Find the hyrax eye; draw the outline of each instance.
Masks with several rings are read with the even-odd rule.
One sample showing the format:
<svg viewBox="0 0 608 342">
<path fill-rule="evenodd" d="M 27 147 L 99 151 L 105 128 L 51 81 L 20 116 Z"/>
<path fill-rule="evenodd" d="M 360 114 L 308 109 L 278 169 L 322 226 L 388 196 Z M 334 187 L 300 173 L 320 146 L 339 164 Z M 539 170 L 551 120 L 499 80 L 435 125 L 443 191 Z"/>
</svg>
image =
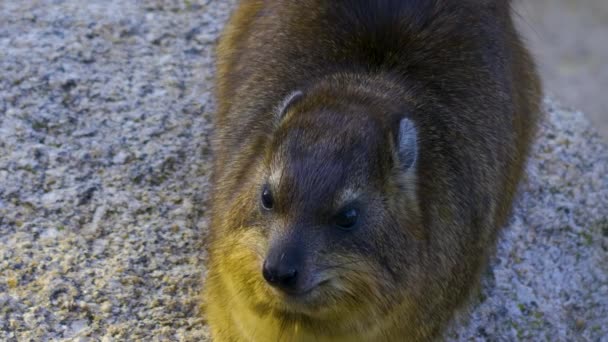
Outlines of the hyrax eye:
<svg viewBox="0 0 608 342">
<path fill-rule="evenodd" d="M 359 214 L 357 210 L 353 208 L 349 208 L 342 211 L 334 217 L 334 224 L 340 228 L 346 230 L 353 229 L 357 223 Z"/>
<path fill-rule="evenodd" d="M 266 184 L 262 190 L 261 197 L 261 203 L 264 209 L 269 210 L 273 208 L 274 204 L 274 200 L 271 192 L 267 185 Z"/>
</svg>

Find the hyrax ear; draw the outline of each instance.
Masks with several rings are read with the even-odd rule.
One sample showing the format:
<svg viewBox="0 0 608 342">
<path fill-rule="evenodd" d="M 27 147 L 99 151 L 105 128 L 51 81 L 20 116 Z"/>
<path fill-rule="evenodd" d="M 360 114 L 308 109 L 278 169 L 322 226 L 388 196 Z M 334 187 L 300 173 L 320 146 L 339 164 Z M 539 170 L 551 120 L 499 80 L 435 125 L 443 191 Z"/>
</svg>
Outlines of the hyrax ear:
<svg viewBox="0 0 608 342">
<path fill-rule="evenodd" d="M 401 118 L 399 122 L 399 128 L 397 136 L 397 155 L 399 166 L 403 172 L 413 170 L 416 164 L 418 153 L 418 137 L 417 130 L 413 122 L 407 118 Z"/>
<path fill-rule="evenodd" d="M 285 116 L 289 109 L 303 97 L 303 93 L 298 90 L 290 93 L 279 103 L 275 109 L 276 119 L 277 126 Z"/>
</svg>

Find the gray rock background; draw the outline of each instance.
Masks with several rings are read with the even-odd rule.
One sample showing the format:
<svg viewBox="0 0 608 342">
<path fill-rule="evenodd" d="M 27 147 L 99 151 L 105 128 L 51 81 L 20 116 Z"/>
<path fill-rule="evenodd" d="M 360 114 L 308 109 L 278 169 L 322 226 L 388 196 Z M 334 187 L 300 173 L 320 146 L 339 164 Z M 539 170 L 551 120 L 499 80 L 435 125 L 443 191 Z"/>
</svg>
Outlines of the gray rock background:
<svg viewBox="0 0 608 342">
<path fill-rule="evenodd" d="M 208 0 L 173 1 L 73 0 L 0 1 L 0 341 L 206 340 L 208 335 L 197 305 L 205 269 L 206 200 L 209 189 L 209 136 L 212 111 L 212 47 L 234 1 Z M 505 229 L 482 290 L 472 305 L 470 319 L 463 319 L 447 336 L 453 340 L 608 340 L 608 149 L 580 112 L 566 109 L 547 99 L 547 113 L 510 226 Z"/>
</svg>

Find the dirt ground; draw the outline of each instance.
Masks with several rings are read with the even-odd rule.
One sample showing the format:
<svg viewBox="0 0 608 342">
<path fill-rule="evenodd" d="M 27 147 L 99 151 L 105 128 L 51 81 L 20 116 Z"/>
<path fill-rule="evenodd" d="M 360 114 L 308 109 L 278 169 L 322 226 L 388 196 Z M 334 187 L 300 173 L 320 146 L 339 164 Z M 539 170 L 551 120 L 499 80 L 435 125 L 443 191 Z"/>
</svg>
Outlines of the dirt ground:
<svg viewBox="0 0 608 342">
<path fill-rule="evenodd" d="M 608 0 L 517 0 L 515 8 L 520 17 L 520 26 L 536 57 L 544 82 L 547 93 L 555 96 L 570 107 L 583 111 L 604 137 L 608 140 L 608 101 L 606 97 L 608 86 Z"/>
</svg>

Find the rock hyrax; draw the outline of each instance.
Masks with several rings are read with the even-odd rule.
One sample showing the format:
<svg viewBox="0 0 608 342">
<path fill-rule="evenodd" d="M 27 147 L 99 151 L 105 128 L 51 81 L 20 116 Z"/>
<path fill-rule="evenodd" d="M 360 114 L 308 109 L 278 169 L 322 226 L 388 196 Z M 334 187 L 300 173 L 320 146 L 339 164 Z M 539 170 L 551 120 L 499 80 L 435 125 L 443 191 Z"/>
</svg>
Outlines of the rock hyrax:
<svg viewBox="0 0 608 342">
<path fill-rule="evenodd" d="M 436 338 L 477 285 L 488 254 L 492 252 L 499 229 L 506 223 L 539 117 L 540 86 L 533 62 L 514 28 L 508 0 L 242 0 L 226 27 L 218 48 L 218 108 L 215 124 L 214 149 L 215 153 L 208 272 L 205 287 L 206 315 L 215 341 L 421 341 Z"/>
</svg>

